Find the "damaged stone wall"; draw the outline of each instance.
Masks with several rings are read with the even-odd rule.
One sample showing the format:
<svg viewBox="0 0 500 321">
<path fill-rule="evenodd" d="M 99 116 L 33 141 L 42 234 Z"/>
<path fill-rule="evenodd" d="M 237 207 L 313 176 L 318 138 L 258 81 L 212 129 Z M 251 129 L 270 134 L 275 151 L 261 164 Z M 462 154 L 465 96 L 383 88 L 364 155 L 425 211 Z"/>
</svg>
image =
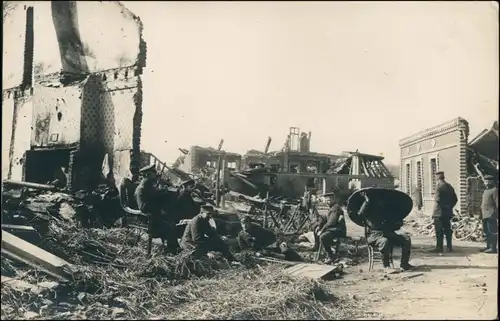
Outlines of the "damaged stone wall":
<svg viewBox="0 0 500 321">
<path fill-rule="evenodd" d="M 14 99 L 13 132 L 10 147 L 10 154 L 9 158 L 10 166 L 8 177 L 9 179 L 22 181 L 24 178 L 24 168 L 25 160 L 24 156 L 26 151 L 30 149 L 31 139 L 31 130 L 33 114 L 33 99 L 31 90 L 23 91 L 19 89 L 14 91 Z"/>
<path fill-rule="evenodd" d="M 4 52 L 4 61 L 9 62 L 3 65 L 3 88 L 10 88 L 19 86 L 22 81 L 24 60 L 23 55 L 25 43 L 25 7 L 30 6 L 34 7 L 34 28 L 35 32 L 34 43 L 34 77 L 61 72 L 80 73 L 94 73 L 112 69 L 134 66 L 145 66 L 145 44 L 142 38 L 142 24 L 139 18 L 117 1 L 98 1 L 92 2 L 70 1 L 58 2 L 10 1 L 10 10 L 4 18 L 4 43 L 10 44 Z M 54 49 L 61 54 L 54 55 Z"/>
<path fill-rule="evenodd" d="M 72 152 L 72 159 L 92 165 L 79 167 L 80 174 L 74 172 L 74 177 L 86 176 L 91 172 L 95 175 L 99 175 L 104 156 L 107 155 L 107 173 L 111 172 L 118 177 L 128 176 L 139 169 L 141 123 L 142 119 L 142 85 L 140 77 L 146 61 L 146 45 L 142 37 L 142 24 L 139 18 L 116 1 L 100 2 L 86 2 L 67 1 L 63 2 L 10 2 L 10 11 L 4 14 L 4 41 L 9 40 L 9 45 L 4 52 L 3 82 L 5 88 L 26 87 L 26 77 L 22 77 L 27 65 L 34 65 L 32 72 L 35 82 L 27 98 L 5 98 L 9 95 L 4 91 L 3 102 L 8 105 L 13 103 L 11 136 L 4 127 L 4 137 L 12 137 L 10 155 L 11 179 L 21 180 L 18 166 L 22 164 L 22 154 L 31 148 L 78 148 L 78 152 Z M 25 50 L 26 11 L 32 5 L 34 13 L 34 51 L 31 57 L 19 54 Z M 2 114 L 9 113 L 9 108 L 4 108 Z M 30 136 L 30 143 L 26 143 L 26 136 Z M 53 54 L 56 49 L 61 55 Z M 4 138 L 2 143 L 10 142 Z"/>
<path fill-rule="evenodd" d="M 81 136 L 81 124 L 82 104 L 81 99 L 86 78 L 85 80 L 79 80 L 69 85 L 65 86 L 55 84 L 39 83 L 35 84 L 33 90 L 33 123 L 31 137 L 31 146 L 39 148 L 44 147 L 62 147 L 75 146 L 79 144 Z"/>
<path fill-rule="evenodd" d="M 9 157 L 10 155 L 12 135 L 12 126 L 14 119 L 14 106 L 15 104 L 13 91 L 4 91 L 2 94 L 2 161 L 2 179 L 4 180 L 8 178 L 10 165 Z"/>
</svg>

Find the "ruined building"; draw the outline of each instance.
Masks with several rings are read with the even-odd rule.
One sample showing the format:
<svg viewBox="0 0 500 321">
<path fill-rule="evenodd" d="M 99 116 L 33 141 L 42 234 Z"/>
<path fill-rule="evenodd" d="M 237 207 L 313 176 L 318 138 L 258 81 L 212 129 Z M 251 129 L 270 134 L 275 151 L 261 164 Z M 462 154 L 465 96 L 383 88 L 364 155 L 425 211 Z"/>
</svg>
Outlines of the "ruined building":
<svg viewBox="0 0 500 321">
<path fill-rule="evenodd" d="M 469 123 L 461 117 L 422 131 L 400 141 L 401 157 L 400 178 L 403 191 L 416 198 L 415 193 L 421 193 L 420 197 L 423 202 L 424 211 L 430 212 L 434 204 L 434 196 L 436 180 L 434 174 L 439 171 L 443 171 L 448 182 L 453 186 L 457 194 L 459 201 L 455 209 L 463 214 L 478 214 L 481 195 L 484 187 L 481 181 L 485 174 L 498 176 L 498 122 L 495 122 L 491 129 L 485 129 L 475 138 L 468 142 L 469 130 Z"/>
<path fill-rule="evenodd" d="M 9 44 L 4 50 L 2 106 L 3 131 L 2 142 L 2 177 L 13 180 L 46 183 L 57 168 L 65 167 L 67 173 L 69 188 L 82 188 L 97 184 L 102 175 L 117 178 L 137 172 L 139 167 L 140 137 L 142 114 L 142 89 L 141 76 L 146 60 L 146 45 L 142 38 L 142 25 L 141 20 L 117 1 L 103 2 L 49 1 L 43 2 L 11 2 L 4 14 L 4 43 Z"/>
</svg>

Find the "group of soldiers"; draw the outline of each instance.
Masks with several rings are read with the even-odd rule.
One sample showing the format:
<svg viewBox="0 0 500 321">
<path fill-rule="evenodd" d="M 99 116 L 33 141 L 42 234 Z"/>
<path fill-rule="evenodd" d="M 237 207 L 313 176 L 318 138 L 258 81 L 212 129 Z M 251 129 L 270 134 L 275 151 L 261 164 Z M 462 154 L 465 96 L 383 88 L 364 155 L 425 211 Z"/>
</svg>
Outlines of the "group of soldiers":
<svg viewBox="0 0 500 321">
<path fill-rule="evenodd" d="M 176 226 L 176 217 L 169 217 L 169 213 L 162 213 L 161 204 L 158 198 L 163 196 L 156 186 L 158 178 L 154 164 L 141 169 L 140 173 L 143 177 L 136 189 L 134 194 L 138 209 L 148 217 L 148 232 L 150 241 L 148 245 L 148 256 L 151 252 L 151 239 L 156 238 L 161 238 L 169 253 L 174 254 L 180 251 L 187 251 L 198 257 L 207 255 L 211 256 L 213 252 L 219 252 L 231 263 L 238 264 L 237 260 L 229 248 L 226 237 L 221 235 L 211 226 L 210 221 L 216 216 L 217 212 L 213 205 L 206 203 L 200 206 L 200 212 L 186 224 L 180 243 L 177 239 Z M 301 260 L 300 256 L 283 242 L 277 245 L 277 236 L 270 230 L 264 228 L 253 222 L 249 216 L 245 216 L 241 220 L 242 229 L 237 236 L 237 241 L 240 249 L 245 250 L 249 249 L 269 254 L 274 254 L 288 260 Z"/>
<path fill-rule="evenodd" d="M 196 255 L 206 255 L 212 252 L 220 252 L 227 260 L 238 263 L 227 244 L 227 238 L 218 234 L 209 222 L 217 212 L 211 204 L 201 206 L 200 213 L 190 220 L 186 227 L 179 244 L 175 231 L 175 223 L 163 217 L 155 199 L 155 184 L 157 176 L 154 166 L 147 166 L 140 171 L 144 177 L 135 192 L 139 209 L 149 217 L 148 231 L 151 237 L 159 237 L 167 241 L 167 249 L 172 253 L 177 253 L 180 249 L 190 251 Z M 390 269 L 390 253 L 394 247 L 401 247 L 402 251 L 400 266 L 400 270 L 410 270 L 415 267 L 410 264 L 411 244 L 410 235 L 400 230 L 404 222 L 390 219 L 391 213 L 385 213 L 380 199 L 373 198 L 366 192 L 362 192 L 363 202 L 358 212 L 353 214 L 362 218 L 366 227 L 367 243 L 382 253 L 384 269 Z M 323 195 L 328 198 L 329 210 L 326 216 L 319 215 L 312 226 L 315 242 L 313 250 L 317 250 L 321 247 L 327 254 L 327 263 L 338 260 L 337 253 L 333 253 L 332 246 L 335 239 L 346 237 L 347 231 L 344 211 L 340 202 L 340 196 L 337 191 Z M 453 217 L 453 209 L 458 199 L 453 187 L 445 181 L 444 172 L 436 173 L 437 184 L 435 192 L 435 203 L 433 215 L 436 238 L 436 246 L 433 252 L 440 254 L 444 252 L 444 240 L 446 240 L 446 251 L 452 251 L 452 234 L 451 221 Z M 261 253 L 272 255 L 281 255 L 284 259 L 301 262 L 302 258 L 285 243 L 279 243 L 274 232 L 253 222 L 250 217 L 246 216 L 240 221 L 242 229 L 236 238 L 240 249 L 251 249 Z M 484 231 L 487 241 L 486 253 L 496 253 L 498 206 L 498 193 L 492 176 L 486 176 L 487 187 L 484 192 L 482 210 Z"/>
<path fill-rule="evenodd" d="M 358 212 L 353 214 L 359 216 L 365 223 L 367 234 L 367 243 L 381 252 L 383 259 L 383 267 L 387 270 L 392 270 L 390 263 L 390 254 L 393 247 L 401 247 L 402 252 L 400 266 L 400 270 L 410 270 L 415 267 L 410 264 L 411 244 L 411 238 L 409 234 L 400 230 L 404 222 L 388 219 L 392 213 L 384 213 L 383 206 L 377 206 L 381 199 L 373 199 L 373 201 L 366 192 L 361 194 L 364 201 Z M 440 255 L 444 252 L 444 240 L 446 240 L 446 251 L 453 252 L 452 242 L 453 234 L 451 221 L 454 215 L 452 210 L 459 200 L 453 188 L 445 179 L 444 172 L 436 172 L 437 183 L 435 193 L 435 203 L 432 215 L 434 222 L 436 245 L 431 251 Z M 320 217 L 314 229 L 315 249 L 321 246 L 327 254 L 330 262 L 338 259 L 337 254 L 332 252 L 332 243 L 335 238 L 342 238 L 346 236 L 346 225 L 343 210 L 338 201 L 338 196 L 335 192 L 324 195 L 329 197 L 328 201 L 330 206 L 327 217 Z M 498 200 L 498 190 L 495 184 L 494 177 L 488 175 L 484 177 L 486 183 L 481 206 L 482 212 L 483 230 L 487 245 L 482 251 L 486 253 L 497 253 Z"/>
<path fill-rule="evenodd" d="M 436 240 L 436 248 L 432 251 L 441 255 L 444 251 L 444 240 L 446 240 L 446 250 L 451 253 L 453 250 L 452 244 L 453 234 L 451 221 L 454 215 L 452 210 L 459 200 L 452 186 L 445 181 L 445 177 L 443 172 L 436 173 L 437 183 L 435 194 L 435 206 L 432 214 L 434 221 Z M 498 215 L 498 190 L 495 183 L 494 177 L 490 175 L 486 175 L 484 179 L 486 187 L 484 191 L 481 206 L 481 217 L 483 225 L 483 233 L 486 240 L 487 246 L 480 251 L 487 253 L 497 253 L 497 237 Z"/>
</svg>

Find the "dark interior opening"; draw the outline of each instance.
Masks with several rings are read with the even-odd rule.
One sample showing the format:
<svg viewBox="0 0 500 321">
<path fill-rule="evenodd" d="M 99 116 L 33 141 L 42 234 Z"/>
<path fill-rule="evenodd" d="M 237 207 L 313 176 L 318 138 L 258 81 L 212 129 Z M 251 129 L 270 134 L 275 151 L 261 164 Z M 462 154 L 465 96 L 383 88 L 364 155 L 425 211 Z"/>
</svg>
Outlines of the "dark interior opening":
<svg viewBox="0 0 500 321">
<path fill-rule="evenodd" d="M 61 171 L 61 167 L 64 167 L 66 174 L 69 169 L 70 152 L 73 150 L 67 149 L 62 150 L 52 150 L 30 151 L 26 151 L 25 180 L 29 182 L 45 184 L 56 179 L 57 171 Z"/>
</svg>

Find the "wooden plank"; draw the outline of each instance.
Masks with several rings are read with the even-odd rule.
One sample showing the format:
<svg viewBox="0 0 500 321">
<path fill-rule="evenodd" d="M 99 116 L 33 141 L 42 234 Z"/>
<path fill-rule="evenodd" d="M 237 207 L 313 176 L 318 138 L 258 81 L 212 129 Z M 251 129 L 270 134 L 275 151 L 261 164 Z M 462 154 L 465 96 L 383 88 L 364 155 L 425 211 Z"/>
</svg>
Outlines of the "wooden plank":
<svg viewBox="0 0 500 321">
<path fill-rule="evenodd" d="M 338 269 L 338 266 L 326 265 L 315 264 L 307 263 L 300 263 L 293 266 L 289 267 L 285 269 L 285 273 L 292 276 L 297 277 L 305 277 L 315 279 L 320 279 L 325 277 L 329 274 L 333 272 Z"/>
<path fill-rule="evenodd" d="M 17 237 L 6 231 L 2 231 L 1 249 L 1 253 L 16 261 L 25 263 L 41 270 L 55 277 L 69 280 L 73 269 L 73 265 L 66 261 L 36 246 Z"/>
</svg>

